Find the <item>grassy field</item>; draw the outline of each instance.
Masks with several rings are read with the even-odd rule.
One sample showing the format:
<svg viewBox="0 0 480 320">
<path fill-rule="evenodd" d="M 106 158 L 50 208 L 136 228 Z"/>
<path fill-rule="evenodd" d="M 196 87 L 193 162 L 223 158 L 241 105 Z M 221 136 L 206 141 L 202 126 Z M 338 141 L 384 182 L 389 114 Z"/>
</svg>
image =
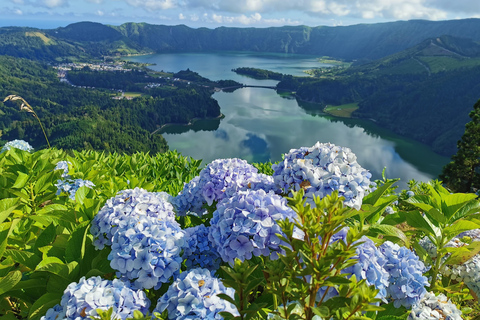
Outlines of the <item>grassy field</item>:
<svg viewBox="0 0 480 320">
<path fill-rule="evenodd" d="M 140 92 L 125 92 L 125 97 L 130 97 L 134 98 L 142 96 L 142 93 Z"/>
<path fill-rule="evenodd" d="M 324 112 L 338 117 L 350 118 L 352 113 L 357 109 L 358 109 L 358 103 L 349 103 L 351 104 L 347 104 L 336 106 L 328 106 L 324 108 Z"/>
<path fill-rule="evenodd" d="M 38 37 L 47 45 L 52 44 L 53 41 L 42 33 L 40 32 L 26 32 L 25 35 L 27 36 L 34 37 Z"/>
</svg>

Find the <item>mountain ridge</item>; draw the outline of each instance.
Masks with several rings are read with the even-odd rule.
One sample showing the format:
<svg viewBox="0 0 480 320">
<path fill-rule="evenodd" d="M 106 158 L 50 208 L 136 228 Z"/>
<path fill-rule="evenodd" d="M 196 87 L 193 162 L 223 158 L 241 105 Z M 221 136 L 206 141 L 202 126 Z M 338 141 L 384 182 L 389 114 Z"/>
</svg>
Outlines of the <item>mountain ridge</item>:
<svg viewBox="0 0 480 320">
<path fill-rule="evenodd" d="M 480 42 L 480 19 L 472 19 L 437 21 L 415 20 L 333 27 L 327 26 L 291 26 L 260 28 L 242 28 L 220 27 L 214 29 L 202 28 L 192 28 L 185 25 L 172 26 L 130 22 L 117 26 L 85 21 L 54 29 L 18 28 L 6 27 L 0 29 L 0 54 L 21 55 L 20 48 L 34 48 L 45 49 L 46 45 L 27 38 L 24 32 L 31 31 L 39 32 L 56 41 L 55 45 L 50 45 L 50 55 L 45 55 L 41 59 L 54 61 L 66 56 L 84 58 L 100 58 L 105 55 L 157 52 L 198 52 L 221 51 L 243 51 L 309 54 L 324 56 L 330 56 L 347 60 L 372 61 L 401 51 L 416 45 L 426 39 L 447 35 L 466 38 Z"/>
</svg>

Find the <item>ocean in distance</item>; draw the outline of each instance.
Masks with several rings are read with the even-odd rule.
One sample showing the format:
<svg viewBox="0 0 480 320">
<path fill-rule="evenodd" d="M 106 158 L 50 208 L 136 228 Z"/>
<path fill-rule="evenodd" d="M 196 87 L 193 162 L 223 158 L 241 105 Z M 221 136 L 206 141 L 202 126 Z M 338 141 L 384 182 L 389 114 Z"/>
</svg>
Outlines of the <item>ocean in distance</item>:
<svg viewBox="0 0 480 320">
<path fill-rule="evenodd" d="M 293 148 L 310 147 L 318 141 L 331 143 L 352 149 L 360 165 L 370 171 L 375 179 L 380 179 L 384 168 L 388 178 L 401 178 L 399 186 L 404 189 L 408 180 L 426 181 L 436 178 L 449 159 L 435 153 L 427 146 L 412 140 L 401 137 L 367 120 L 337 118 L 321 112 L 310 104 L 300 102 L 290 97 L 278 94 L 275 90 L 259 88 L 241 88 L 232 93 L 217 92 L 213 96 L 218 102 L 225 117 L 221 119 L 201 120 L 196 122 L 191 126 L 168 126 L 161 132 L 169 144 L 170 149 L 176 149 L 184 155 L 203 160 L 204 164 L 219 158 L 241 158 L 251 162 L 280 161 L 283 154 Z M 154 64 L 151 69 L 177 72 L 188 68 L 212 80 L 231 79 L 245 84 L 254 85 L 274 86 L 278 82 L 273 80 L 258 80 L 235 74 L 231 70 L 238 67 L 254 67 L 299 76 L 307 76 L 304 70 L 326 66 L 318 62 L 318 57 L 304 55 L 238 52 L 224 52 L 220 53 L 180 53 L 158 54 L 132 57 L 128 60 Z"/>
</svg>

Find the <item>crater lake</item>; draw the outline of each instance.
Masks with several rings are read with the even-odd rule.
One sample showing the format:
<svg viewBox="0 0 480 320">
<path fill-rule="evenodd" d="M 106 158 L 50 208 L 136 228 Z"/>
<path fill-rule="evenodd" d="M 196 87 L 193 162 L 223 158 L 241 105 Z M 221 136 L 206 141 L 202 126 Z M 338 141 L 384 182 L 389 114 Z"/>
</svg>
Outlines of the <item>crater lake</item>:
<svg viewBox="0 0 480 320">
<path fill-rule="evenodd" d="M 224 119 L 199 120 L 188 126 L 170 125 L 159 131 L 167 141 L 170 149 L 179 151 L 184 155 L 203 160 L 204 165 L 217 158 L 241 158 L 250 162 L 279 161 L 291 148 L 311 147 L 318 141 L 350 148 L 357 156 L 358 163 L 370 171 L 375 179 L 380 179 L 384 168 L 387 178 L 401 178 L 400 187 L 405 188 L 408 180 L 426 181 L 437 178 L 448 159 L 435 153 L 426 145 L 400 136 L 368 120 L 335 117 L 321 112 L 318 106 L 298 101 L 290 96 L 281 94 L 271 89 L 246 87 L 230 92 L 217 92 L 212 95 L 219 103 Z M 258 80 L 236 74 L 230 70 L 240 67 L 248 67 L 259 68 L 297 76 L 308 76 L 303 70 L 330 66 L 319 62 L 318 57 L 302 55 L 240 52 L 222 52 L 220 53 L 180 53 L 158 54 L 130 57 L 131 61 L 154 64 L 149 68 L 159 71 L 177 72 L 188 68 L 211 80 L 231 79 L 249 85 L 275 86 L 278 82 L 274 80 Z"/>
</svg>

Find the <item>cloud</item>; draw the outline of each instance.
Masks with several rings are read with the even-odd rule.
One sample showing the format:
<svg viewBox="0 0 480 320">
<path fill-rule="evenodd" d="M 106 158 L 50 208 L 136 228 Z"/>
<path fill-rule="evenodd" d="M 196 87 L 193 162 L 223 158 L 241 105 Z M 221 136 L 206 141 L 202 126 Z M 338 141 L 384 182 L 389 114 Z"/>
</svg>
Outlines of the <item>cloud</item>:
<svg viewBox="0 0 480 320">
<path fill-rule="evenodd" d="M 68 4 L 66 0 L 44 0 L 40 2 L 45 6 L 49 8 L 54 8 L 61 7 L 69 5 Z"/>
<path fill-rule="evenodd" d="M 174 8 L 178 6 L 178 1 L 176 0 L 126 0 L 127 3 L 135 7 L 141 7 L 149 11 L 165 10 Z"/>
</svg>

